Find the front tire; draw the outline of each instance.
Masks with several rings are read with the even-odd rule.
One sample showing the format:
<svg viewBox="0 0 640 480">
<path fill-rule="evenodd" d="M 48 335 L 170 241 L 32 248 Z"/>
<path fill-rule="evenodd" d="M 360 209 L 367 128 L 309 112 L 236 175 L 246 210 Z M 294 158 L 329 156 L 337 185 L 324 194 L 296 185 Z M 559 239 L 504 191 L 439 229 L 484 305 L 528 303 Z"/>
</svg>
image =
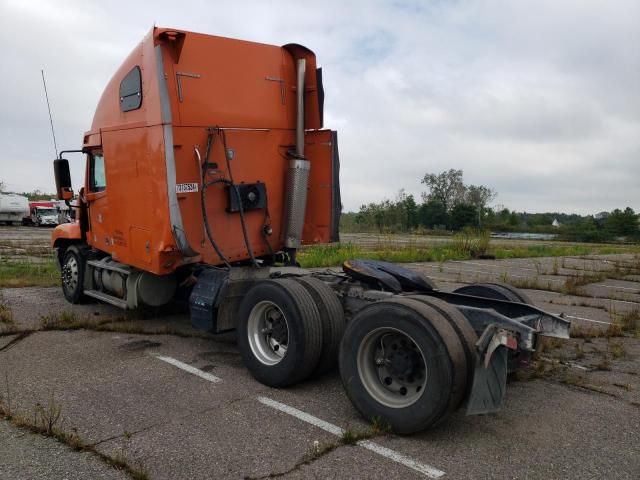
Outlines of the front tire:
<svg viewBox="0 0 640 480">
<path fill-rule="evenodd" d="M 86 298 L 83 293 L 84 287 L 84 276 L 86 264 L 86 257 L 80 253 L 76 248 L 69 248 L 64 254 L 61 266 L 61 281 L 63 293 L 67 301 L 73 304 L 81 303 Z"/>
</svg>

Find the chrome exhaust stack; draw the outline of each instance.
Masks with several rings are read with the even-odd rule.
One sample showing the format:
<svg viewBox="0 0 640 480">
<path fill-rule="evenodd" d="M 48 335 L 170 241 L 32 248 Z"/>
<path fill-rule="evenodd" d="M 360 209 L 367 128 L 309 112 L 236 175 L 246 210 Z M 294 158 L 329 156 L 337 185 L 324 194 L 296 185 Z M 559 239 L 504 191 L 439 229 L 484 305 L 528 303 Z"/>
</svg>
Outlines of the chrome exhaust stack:
<svg viewBox="0 0 640 480">
<path fill-rule="evenodd" d="M 310 166 L 310 162 L 304 157 L 304 103 L 306 59 L 297 59 L 297 111 L 296 134 L 296 148 L 289 161 L 289 167 L 287 173 L 284 224 L 284 243 L 285 249 L 289 254 L 289 263 L 294 264 L 296 251 L 301 245 L 305 214 Z"/>
</svg>

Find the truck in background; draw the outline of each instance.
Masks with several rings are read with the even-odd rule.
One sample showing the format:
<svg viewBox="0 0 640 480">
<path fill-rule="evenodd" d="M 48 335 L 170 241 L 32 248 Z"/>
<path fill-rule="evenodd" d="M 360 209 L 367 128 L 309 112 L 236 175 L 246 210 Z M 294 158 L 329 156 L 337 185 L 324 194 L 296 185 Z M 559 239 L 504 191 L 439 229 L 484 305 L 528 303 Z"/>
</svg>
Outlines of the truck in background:
<svg viewBox="0 0 640 480">
<path fill-rule="evenodd" d="M 51 226 L 56 227 L 59 223 L 59 205 L 57 200 L 53 200 L 51 201 L 33 201 L 28 203 L 29 209 L 26 216 L 22 220 L 22 225 L 45 226 Z"/>
<path fill-rule="evenodd" d="M 64 201 L 60 200 L 56 200 L 56 205 L 58 213 L 58 221 L 57 219 L 58 224 L 70 223 L 74 221 L 74 210 L 69 207 Z"/>
<path fill-rule="evenodd" d="M 4 222 L 8 225 L 21 223 L 23 218 L 24 217 L 30 215 L 30 207 L 27 197 L 11 193 L 0 193 L 0 222 Z"/>
</svg>

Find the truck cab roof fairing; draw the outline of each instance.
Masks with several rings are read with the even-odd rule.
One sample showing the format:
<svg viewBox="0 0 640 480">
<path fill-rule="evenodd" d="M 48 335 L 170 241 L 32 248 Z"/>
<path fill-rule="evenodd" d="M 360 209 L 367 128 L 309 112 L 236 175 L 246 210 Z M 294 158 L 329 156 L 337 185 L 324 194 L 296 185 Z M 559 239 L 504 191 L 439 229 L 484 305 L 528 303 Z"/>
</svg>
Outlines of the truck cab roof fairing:
<svg viewBox="0 0 640 480">
<path fill-rule="evenodd" d="M 164 65 L 162 51 L 162 47 L 158 45 L 154 47 L 156 58 L 157 77 L 164 134 L 164 147 L 167 183 L 167 191 L 171 228 L 176 245 L 182 254 L 187 257 L 194 257 L 199 254 L 190 246 L 183 226 L 182 217 L 178 201 L 176 189 L 176 168 L 174 154 L 174 149 L 172 119 L 170 102 L 164 70 Z"/>
</svg>

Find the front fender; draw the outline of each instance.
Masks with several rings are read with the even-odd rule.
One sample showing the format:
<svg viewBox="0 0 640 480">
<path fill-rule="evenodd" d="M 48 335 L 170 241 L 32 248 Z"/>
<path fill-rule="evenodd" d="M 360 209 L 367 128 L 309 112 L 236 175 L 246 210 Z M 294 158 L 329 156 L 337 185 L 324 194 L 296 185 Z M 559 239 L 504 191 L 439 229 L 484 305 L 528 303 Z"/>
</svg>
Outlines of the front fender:
<svg viewBox="0 0 640 480">
<path fill-rule="evenodd" d="M 55 248 L 59 247 L 62 243 L 69 242 L 67 241 L 74 242 L 81 241 L 82 237 L 81 235 L 81 231 L 79 222 L 72 223 L 67 223 L 61 224 L 55 227 L 52 233 L 51 238 L 51 247 Z"/>
</svg>

